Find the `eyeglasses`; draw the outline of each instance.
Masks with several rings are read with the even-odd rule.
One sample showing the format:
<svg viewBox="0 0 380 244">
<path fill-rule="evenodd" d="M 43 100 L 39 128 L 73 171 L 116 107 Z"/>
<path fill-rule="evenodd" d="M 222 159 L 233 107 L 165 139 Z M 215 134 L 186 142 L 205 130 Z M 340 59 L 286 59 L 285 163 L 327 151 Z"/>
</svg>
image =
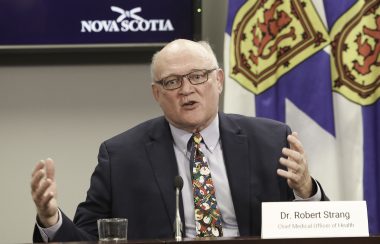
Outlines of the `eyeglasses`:
<svg viewBox="0 0 380 244">
<path fill-rule="evenodd" d="M 192 85 L 198 85 L 204 83 L 208 80 L 208 74 L 212 72 L 218 68 L 216 68 L 208 70 L 206 69 L 200 70 L 196 70 L 184 75 L 172 75 L 162 79 L 162 80 L 157 81 L 155 82 L 161 85 L 162 85 L 164 89 L 169 90 L 173 90 L 177 89 L 181 87 L 183 83 L 183 78 L 186 77 Z"/>
</svg>

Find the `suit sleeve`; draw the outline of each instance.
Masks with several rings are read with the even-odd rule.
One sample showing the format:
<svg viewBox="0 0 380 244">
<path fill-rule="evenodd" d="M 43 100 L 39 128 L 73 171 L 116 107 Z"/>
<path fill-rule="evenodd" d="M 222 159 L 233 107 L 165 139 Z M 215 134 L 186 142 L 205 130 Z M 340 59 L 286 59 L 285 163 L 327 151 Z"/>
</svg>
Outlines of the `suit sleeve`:
<svg viewBox="0 0 380 244">
<path fill-rule="evenodd" d="M 52 240 L 48 240 L 51 242 L 86 241 L 94 241 L 98 240 L 97 219 L 109 217 L 110 209 L 110 181 L 109 158 L 105 143 L 103 143 L 99 149 L 98 164 L 91 178 L 91 183 L 87 195 L 86 201 L 79 204 L 73 221 L 71 221 L 62 211 L 62 225 Z M 37 227 L 35 226 L 33 237 L 33 242 L 43 242 L 42 238 Z"/>
</svg>

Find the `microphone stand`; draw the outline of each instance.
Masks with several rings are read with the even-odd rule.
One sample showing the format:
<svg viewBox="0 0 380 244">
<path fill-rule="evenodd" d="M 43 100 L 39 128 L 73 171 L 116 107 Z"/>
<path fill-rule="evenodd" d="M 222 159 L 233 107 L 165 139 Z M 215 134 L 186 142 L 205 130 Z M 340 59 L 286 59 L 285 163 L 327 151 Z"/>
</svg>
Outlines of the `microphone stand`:
<svg viewBox="0 0 380 244">
<path fill-rule="evenodd" d="M 181 176 L 176 176 L 175 179 L 176 197 L 176 210 L 174 226 L 175 234 L 175 240 L 178 241 L 182 241 L 182 237 L 183 229 L 182 223 L 180 215 L 179 204 L 179 198 L 180 192 L 183 186 L 183 180 Z"/>
</svg>

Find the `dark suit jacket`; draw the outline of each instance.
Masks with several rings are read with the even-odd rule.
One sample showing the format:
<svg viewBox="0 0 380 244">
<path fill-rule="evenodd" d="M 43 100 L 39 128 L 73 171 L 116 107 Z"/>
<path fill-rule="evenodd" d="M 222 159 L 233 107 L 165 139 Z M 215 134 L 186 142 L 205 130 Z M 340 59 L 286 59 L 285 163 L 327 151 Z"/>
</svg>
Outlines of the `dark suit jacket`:
<svg viewBox="0 0 380 244">
<path fill-rule="evenodd" d="M 66 241 L 97 240 L 97 219 L 111 217 L 124 217 L 129 219 L 128 232 L 128 239 L 172 238 L 173 234 L 173 225 L 175 217 L 175 200 L 174 179 L 178 172 L 173 145 L 173 140 L 168 123 L 163 116 L 143 123 L 129 130 L 106 141 L 101 145 L 98 158 L 99 162 L 91 178 L 91 183 L 87 195 L 86 201 L 79 205 L 73 223 L 64 214 L 63 224 L 52 241 Z M 237 115 L 230 115 L 219 113 L 221 142 L 239 230 L 242 236 L 253 235 L 260 235 L 261 229 L 261 202 L 272 201 L 288 201 L 294 198 L 293 192 L 288 186 L 286 180 L 278 176 L 276 172 L 277 168 L 281 167 L 278 162 L 282 148 L 289 146 L 286 137 L 291 131 L 285 124 L 266 119 L 254 118 Z M 33 241 L 42 241 L 38 229 L 35 229 Z M 182 208 L 181 210 L 182 220 L 184 220 Z M 322 194 L 325 201 L 326 196 Z"/>
</svg>

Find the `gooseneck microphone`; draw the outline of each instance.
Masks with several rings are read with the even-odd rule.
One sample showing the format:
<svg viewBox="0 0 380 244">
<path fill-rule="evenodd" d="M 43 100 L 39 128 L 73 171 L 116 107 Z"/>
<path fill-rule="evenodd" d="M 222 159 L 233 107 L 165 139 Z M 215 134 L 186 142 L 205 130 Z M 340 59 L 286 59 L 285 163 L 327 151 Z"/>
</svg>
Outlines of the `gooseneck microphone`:
<svg viewBox="0 0 380 244">
<path fill-rule="evenodd" d="M 177 241 L 182 241 L 182 235 L 183 231 L 181 218 L 180 216 L 179 203 L 179 199 L 180 193 L 183 187 L 183 181 L 182 177 L 178 175 L 179 176 L 176 176 L 174 180 L 174 184 L 176 189 L 176 212 L 174 225 L 175 239 Z"/>
</svg>

